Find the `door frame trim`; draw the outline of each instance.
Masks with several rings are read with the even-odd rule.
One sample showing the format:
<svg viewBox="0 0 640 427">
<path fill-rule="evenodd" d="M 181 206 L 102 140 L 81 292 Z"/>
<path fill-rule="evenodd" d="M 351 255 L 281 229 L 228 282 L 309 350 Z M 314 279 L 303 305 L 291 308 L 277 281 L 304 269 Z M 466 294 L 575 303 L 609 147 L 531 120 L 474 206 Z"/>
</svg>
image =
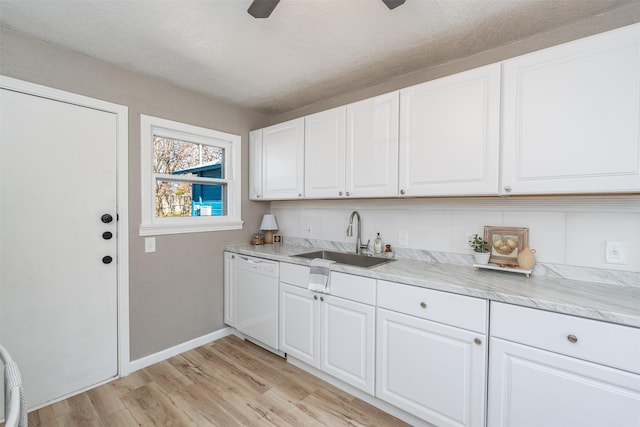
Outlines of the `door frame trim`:
<svg viewBox="0 0 640 427">
<path fill-rule="evenodd" d="M 117 123 L 116 170 L 116 198 L 118 218 L 117 225 L 117 294 L 117 330 L 118 378 L 128 375 L 130 371 L 129 320 L 129 227 L 128 204 L 128 107 L 113 103 L 9 77 L 0 74 L 0 88 L 103 111 L 115 114 Z"/>
</svg>

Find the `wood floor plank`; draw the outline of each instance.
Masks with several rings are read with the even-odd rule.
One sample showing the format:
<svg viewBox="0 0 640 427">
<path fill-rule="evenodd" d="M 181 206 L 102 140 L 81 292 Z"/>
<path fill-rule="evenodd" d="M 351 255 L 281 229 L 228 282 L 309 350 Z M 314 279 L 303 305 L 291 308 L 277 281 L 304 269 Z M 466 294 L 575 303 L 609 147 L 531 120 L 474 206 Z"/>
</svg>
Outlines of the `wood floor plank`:
<svg viewBox="0 0 640 427">
<path fill-rule="evenodd" d="M 30 413 L 28 422 L 32 427 L 83 426 L 99 427 L 104 426 L 132 427 L 137 426 L 221 426 L 275 426 L 279 427 L 318 426 L 350 426 L 354 427 L 375 426 L 403 427 L 407 424 L 348 394 L 290 364 L 285 359 L 232 335 L 135 372 L 128 376 Z"/>
</svg>

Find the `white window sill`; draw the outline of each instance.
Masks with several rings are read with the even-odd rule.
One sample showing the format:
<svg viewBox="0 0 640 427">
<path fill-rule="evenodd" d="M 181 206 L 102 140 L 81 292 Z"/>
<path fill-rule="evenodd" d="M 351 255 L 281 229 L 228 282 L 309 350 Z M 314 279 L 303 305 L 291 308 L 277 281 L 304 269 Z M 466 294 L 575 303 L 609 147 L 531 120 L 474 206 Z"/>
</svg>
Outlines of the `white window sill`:
<svg viewBox="0 0 640 427">
<path fill-rule="evenodd" d="M 205 224 L 184 224 L 180 225 L 176 224 L 154 224 L 140 225 L 139 232 L 139 236 L 152 236 L 174 234 L 180 234 L 200 232 L 222 231 L 231 230 L 238 230 L 243 228 L 243 221 L 228 221 L 226 222 L 221 222 Z"/>
</svg>

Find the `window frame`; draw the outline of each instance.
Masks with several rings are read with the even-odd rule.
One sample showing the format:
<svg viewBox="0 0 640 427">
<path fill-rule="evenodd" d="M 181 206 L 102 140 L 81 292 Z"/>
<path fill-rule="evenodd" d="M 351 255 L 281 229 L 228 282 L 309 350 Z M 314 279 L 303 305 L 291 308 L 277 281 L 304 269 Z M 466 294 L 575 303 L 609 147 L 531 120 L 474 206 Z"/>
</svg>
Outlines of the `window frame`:
<svg viewBox="0 0 640 427">
<path fill-rule="evenodd" d="M 141 133 L 141 223 L 139 229 L 139 236 L 147 236 L 242 229 L 243 223 L 241 216 L 241 136 L 147 115 L 140 114 Z M 155 217 L 155 205 L 156 201 L 155 188 L 156 178 L 166 175 L 153 173 L 153 167 L 154 135 L 193 143 L 211 145 L 225 149 L 223 168 L 226 177 L 219 179 L 207 179 L 208 183 L 217 183 L 226 184 L 226 215 L 215 216 Z M 176 176 L 174 181 L 202 181 L 198 179 Z"/>
</svg>

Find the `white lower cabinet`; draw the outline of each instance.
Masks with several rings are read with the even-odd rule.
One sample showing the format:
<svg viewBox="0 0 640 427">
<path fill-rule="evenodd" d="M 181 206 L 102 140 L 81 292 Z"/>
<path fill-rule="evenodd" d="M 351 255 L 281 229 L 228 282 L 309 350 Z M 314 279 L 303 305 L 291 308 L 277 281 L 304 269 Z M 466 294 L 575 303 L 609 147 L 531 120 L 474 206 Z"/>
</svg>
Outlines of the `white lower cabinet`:
<svg viewBox="0 0 640 427">
<path fill-rule="evenodd" d="M 378 281 L 378 293 L 376 359 L 376 393 L 377 397 L 437 426 L 485 426 L 486 363 L 487 357 L 486 326 L 486 302 L 478 299 L 424 289 L 411 286 Z M 481 313 L 476 320 L 477 328 L 481 333 L 427 319 L 431 310 L 438 320 L 454 320 L 461 311 L 450 305 L 443 307 L 440 298 L 459 298 L 463 308 L 471 302 L 471 312 Z M 409 315 L 381 307 L 406 307 L 405 313 L 415 313 L 420 309 L 424 314 Z M 458 317 L 469 318 L 469 310 Z"/>
<path fill-rule="evenodd" d="M 489 339 L 489 302 L 483 299 L 337 272 L 331 272 L 330 295 L 307 290 L 309 267 L 280 262 L 279 307 L 279 349 L 286 354 L 435 426 L 510 427 L 580 427 L 601 426 L 640 427 L 640 329 L 497 302 L 491 302 L 491 327 Z M 241 313 L 233 303 L 236 298 L 232 284 L 238 274 L 237 255 L 225 252 L 225 323 L 237 328 Z"/>
<path fill-rule="evenodd" d="M 527 427 L 550 426 L 567 427 L 612 426 L 627 427 L 640 426 L 640 334 L 639 329 L 499 303 L 492 303 L 492 321 L 489 390 L 488 425 L 499 427 Z"/>
<path fill-rule="evenodd" d="M 346 294 L 353 293 L 351 288 L 357 288 L 364 283 L 375 295 L 375 280 L 339 273 L 332 273 L 332 296 L 309 291 L 306 287 L 307 279 L 304 274 L 287 276 L 287 269 L 303 269 L 308 273 L 309 268 L 282 263 L 283 274 L 280 285 L 280 350 L 297 359 L 321 370 L 352 386 L 371 394 L 374 393 L 375 308 L 371 305 L 340 297 L 342 288 Z M 364 291 L 362 297 L 366 296 L 369 292 Z M 287 279 L 295 284 L 286 283 Z"/>
<path fill-rule="evenodd" d="M 320 349 L 321 353 L 320 362 L 320 368 L 324 371 L 347 383 L 372 395 L 374 395 L 375 308 L 364 304 L 330 296 L 320 296 Z"/>
<path fill-rule="evenodd" d="M 317 331 L 317 305 L 314 299 L 314 293 L 308 290 L 280 282 L 280 308 L 279 312 L 280 320 L 280 349 L 289 355 L 315 367 L 319 367 L 319 337 Z"/>
</svg>

